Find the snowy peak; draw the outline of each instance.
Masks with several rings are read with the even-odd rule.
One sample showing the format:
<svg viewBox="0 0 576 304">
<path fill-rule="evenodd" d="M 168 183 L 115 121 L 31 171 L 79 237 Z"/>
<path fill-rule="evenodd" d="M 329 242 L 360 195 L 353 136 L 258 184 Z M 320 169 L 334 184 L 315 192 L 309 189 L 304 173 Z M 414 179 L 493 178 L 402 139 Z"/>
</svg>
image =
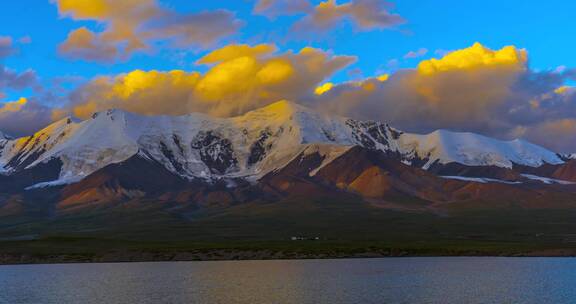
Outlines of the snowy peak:
<svg viewBox="0 0 576 304">
<path fill-rule="evenodd" d="M 405 154 L 428 160 L 424 167 L 426 169 L 436 162 L 443 164 L 454 162 L 470 166 L 495 166 L 505 168 L 512 168 L 514 164 L 536 167 L 546 164 L 559 164 L 564 163 L 557 154 L 544 148 L 522 140 L 503 141 L 472 133 L 462 133 L 439 130 L 426 135 L 404 134 L 400 137 L 400 146 Z"/>
<path fill-rule="evenodd" d="M 322 113 L 288 101 L 280 101 L 237 117 L 229 118 L 215 118 L 197 113 L 181 116 L 143 116 L 121 110 L 109 110 L 96 113 L 85 121 L 77 122 L 70 118 L 59 120 L 31 136 L 12 140 L 0 140 L 0 171 L 8 174 L 57 159 L 62 163 L 59 182 L 79 180 L 108 165 L 125 161 L 136 155 L 160 164 L 173 173 L 188 179 L 242 178 L 255 181 L 270 172 L 281 168 L 312 147 L 323 146 L 321 155 L 326 158 L 324 162 L 332 161 L 335 156 L 353 146 L 360 146 L 367 149 L 381 152 L 410 164 L 427 169 L 434 164 L 458 163 L 469 166 L 494 166 L 510 168 L 515 164 L 537 167 L 545 163 L 558 164 L 563 162 L 555 153 L 524 141 L 502 141 L 471 133 L 459 133 L 442 130 L 425 135 L 404 133 L 380 122 L 356 120 Z"/>
<path fill-rule="evenodd" d="M 237 123 L 244 126 L 249 129 L 278 128 L 283 132 L 287 131 L 291 133 L 293 138 L 298 144 L 313 143 L 328 143 L 332 142 L 353 144 L 350 137 L 350 131 L 346 126 L 347 119 L 328 115 L 318 112 L 292 102 L 284 100 L 269 105 L 263 108 L 249 112 L 242 116 L 232 119 Z"/>
<path fill-rule="evenodd" d="M 271 104 L 259 109 L 248 112 L 242 116 L 238 117 L 247 120 L 266 120 L 268 121 L 275 120 L 281 123 L 287 120 L 292 118 L 296 115 L 312 111 L 302 106 L 290 101 L 282 100 Z"/>
</svg>

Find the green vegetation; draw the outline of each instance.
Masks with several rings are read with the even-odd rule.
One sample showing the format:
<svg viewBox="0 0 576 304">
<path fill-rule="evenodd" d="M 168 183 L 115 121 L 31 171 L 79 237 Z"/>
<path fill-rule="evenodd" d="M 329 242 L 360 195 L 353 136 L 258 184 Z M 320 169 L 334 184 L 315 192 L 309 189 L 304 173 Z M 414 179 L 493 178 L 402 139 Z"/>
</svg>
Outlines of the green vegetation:
<svg viewBox="0 0 576 304">
<path fill-rule="evenodd" d="M 576 255 L 576 212 L 564 210 L 516 210 L 510 209 L 483 211 L 461 211 L 444 214 L 393 211 L 355 202 L 319 200 L 295 200 L 278 203 L 254 203 L 217 210 L 192 212 L 185 216 L 168 208 L 145 203 L 138 207 L 130 205 L 96 208 L 71 215 L 61 215 L 52 220 L 12 219 L 4 218 L 0 230 L 0 261 L 7 263 L 28 262 L 167 260 L 301 258 L 359 257 L 422 255 Z M 291 241 L 294 236 L 320 240 Z"/>
</svg>

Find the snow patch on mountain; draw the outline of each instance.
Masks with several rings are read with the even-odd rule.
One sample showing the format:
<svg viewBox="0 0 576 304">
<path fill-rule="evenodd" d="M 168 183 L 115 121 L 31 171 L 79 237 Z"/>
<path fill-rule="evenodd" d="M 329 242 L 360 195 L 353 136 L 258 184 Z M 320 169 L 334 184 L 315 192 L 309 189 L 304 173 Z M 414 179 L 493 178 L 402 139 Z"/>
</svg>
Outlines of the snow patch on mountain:
<svg viewBox="0 0 576 304">
<path fill-rule="evenodd" d="M 309 176 L 314 176 L 322 169 L 327 165 L 331 163 L 338 158 L 350 150 L 354 146 L 345 146 L 323 145 L 311 145 L 307 147 L 302 156 L 309 156 L 307 155 L 317 154 L 322 157 L 322 161 L 318 167 L 310 171 Z"/>
<path fill-rule="evenodd" d="M 567 185 L 571 185 L 576 184 L 576 183 L 568 181 L 556 179 L 527 174 L 523 174 L 521 175 L 529 179 L 541 182 L 545 184 L 554 184 Z"/>
<path fill-rule="evenodd" d="M 76 183 L 81 181 L 83 179 L 80 177 L 75 177 L 77 178 L 68 179 L 62 178 L 54 181 L 46 182 L 39 183 L 25 188 L 26 191 L 51 187 L 60 186 Z"/>
<path fill-rule="evenodd" d="M 515 181 L 508 181 L 496 179 L 479 177 L 474 177 L 454 176 L 441 176 L 442 178 L 449 179 L 464 181 L 470 182 L 485 183 L 483 184 L 490 183 L 494 183 L 513 184 L 520 184 L 523 182 Z"/>
</svg>

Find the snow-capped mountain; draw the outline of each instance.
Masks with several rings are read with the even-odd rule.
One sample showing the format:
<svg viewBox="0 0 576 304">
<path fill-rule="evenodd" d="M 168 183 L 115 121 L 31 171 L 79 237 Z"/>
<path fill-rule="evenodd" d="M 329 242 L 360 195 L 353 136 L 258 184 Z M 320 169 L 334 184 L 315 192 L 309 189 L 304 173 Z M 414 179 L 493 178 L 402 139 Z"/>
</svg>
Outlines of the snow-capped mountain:
<svg viewBox="0 0 576 304">
<path fill-rule="evenodd" d="M 400 137 L 399 144 L 407 160 L 415 157 L 427 160 L 422 168 L 427 169 L 433 164 L 438 163 L 442 164 L 457 163 L 469 166 L 493 166 L 505 168 L 512 168 L 514 164 L 532 167 L 538 167 L 544 164 L 562 165 L 563 161 L 559 155 L 540 146 L 521 140 L 503 141 L 472 133 L 461 133 L 439 130 L 426 135 L 404 134 Z"/>
<path fill-rule="evenodd" d="M 254 181 L 268 173 L 282 167 L 302 153 L 319 153 L 325 158 L 321 167 L 354 146 L 383 152 L 404 162 L 427 169 L 433 163 L 447 164 L 454 162 L 469 166 L 493 166 L 509 168 L 514 164 L 536 167 L 546 164 L 559 164 L 564 163 L 557 154 L 533 144 L 518 140 L 508 142 L 493 139 L 476 134 L 439 131 L 426 135 L 404 133 L 379 122 L 361 121 L 323 114 L 288 101 L 281 101 L 234 118 L 215 118 L 200 114 L 191 114 L 183 116 L 143 116 L 119 110 L 110 110 L 94 114 L 92 118 L 79 122 L 66 118 L 52 124 L 32 136 L 10 140 L 0 138 L 0 172 L 6 175 L 34 167 L 52 160 L 60 160 L 61 166 L 58 183 L 77 181 L 109 165 L 122 162 L 136 155 L 160 164 L 171 172 L 187 179 L 243 178 Z"/>
<path fill-rule="evenodd" d="M 7 135 L 0 131 L 0 141 L 11 139 L 11 137 Z"/>
<path fill-rule="evenodd" d="M 28 137 L 5 141 L 0 153 L 0 166 L 8 173 L 30 168 L 53 159 L 62 161 L 61 180 L 78 180 L 108 165 L 121 162 L 137 154 L 162 164 L 171 171 L 187 178 L 240 177 L 256 178 L 282 165 L 304 150 L 307 145 L 327 143 L 347 146 L 361 144 L 385 150 L 390 149 L 386 140 L 394 131 L 383 124 L 363 123 L 343 118 L 326 116 L 289 102 L 279 102 L 236 118 L 220 119 L 198 114 L 175 117 L 171 116 L 141 116 L 119 110 L 111 110 L 94 114 L 92 118 L 78 123 L 69 118 L 63 119 Z"/>
</svg>

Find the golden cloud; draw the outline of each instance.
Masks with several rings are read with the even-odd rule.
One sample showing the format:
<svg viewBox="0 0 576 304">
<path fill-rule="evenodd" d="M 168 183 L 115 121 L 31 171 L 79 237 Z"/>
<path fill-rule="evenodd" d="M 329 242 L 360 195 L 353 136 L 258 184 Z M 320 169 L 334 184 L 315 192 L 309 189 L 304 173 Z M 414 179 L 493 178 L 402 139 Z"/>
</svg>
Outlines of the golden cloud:
<svg viewBox="0 0 576 304">
<path fill-rule="evenodd" d="M 421 74 L 428 75 L 441 72 L 469 70 L 477 68 L 498 67 L 509 67 L 513 69 L 524 68 L 528 60 L 527 51 L 522 49 L 518 49 L 513 46 L 507 46 L 499 50 L 492 50 L 485 47 L 481 43 L 476 43 L 471 47 L 449 53 L 440 59 L 423 60 L 418 66 L 418 70 Z"/>
<path fill-rule="evenodd" d="M 252 46 L 241 44 L 232 44 L 213 51 L 201 58 L 196 62 L 199 64 L 212 64 L 230 60 L 241 57 L 252 57 L 259 58 L 265 55 L 268 55 L 275 52 L 277 48 L 273 45 L 267 44 L 263 44 Z"/>
<path fill-rule="evenodd" d="M 567 85 L 559 87 L 553 91 L 557 94 L 560 95 L 568 95 L 576 93 L 576 87 L 570 86 L 565 86 Z"/>
<path fill-rule="evenodd" d="M 317 87 L 315 90 L 315 94 L 318 95 L 322 95 L 328 92 L 334 87 L 334 83 L 330 82 L 329 82 L 322 84 L 323 85 Z"/>
<path fill-rule="evenodd" d="M 306 47 L 297 53 L 291 51 L 276 55 L 274 45 L 230 45 L 214 51 L 202 58 L 197 62 L 212 65 L 206 73 L 178 71 L 163 72 L 155 71 L 135 71 L 114 77 L 98 77 L 74 92 L 71 96 L 72 101 L 66 110 L 83 119 L 97 111 L 113 108 L 119 108 L 147 115 L 156 115 L 160 114 L 179 115 L 195 112 L 200 112 L 218 116 L 228 116 L 235 115 L 284 99 L 298 100 L 303 96 L 311 93 L 319 83 L 337 71 L 355 61 L 355 57 L 343 56 L 335 56 L 321 50 Z"/>
<path fill-rule="evenodd" d="M 2 107 L 0 107 L 0 113 L 11 112 L 16 112 L 22 110 L 22 108 L 27 104 L 28 100 L 25 98 L 20 98 L 19 100 L 11 102 L 7 102 L 2 104 Z"/>
<path fill-rule="evenodd" d="M 75 18 L 84 19 L 99 19 L 104 18 L 108 15 L 112 13 L 109 1 L 101 0 L 84 1 L 70 0 L 57 0 L 58 7 L 61 14 L 69 14 Z M 138 0 L 132 2 L 132 4 L 137 4 Z M 150 1 L 143 0 L 143 4 L 145 2 L 150 3 Z"/>
</svg>

